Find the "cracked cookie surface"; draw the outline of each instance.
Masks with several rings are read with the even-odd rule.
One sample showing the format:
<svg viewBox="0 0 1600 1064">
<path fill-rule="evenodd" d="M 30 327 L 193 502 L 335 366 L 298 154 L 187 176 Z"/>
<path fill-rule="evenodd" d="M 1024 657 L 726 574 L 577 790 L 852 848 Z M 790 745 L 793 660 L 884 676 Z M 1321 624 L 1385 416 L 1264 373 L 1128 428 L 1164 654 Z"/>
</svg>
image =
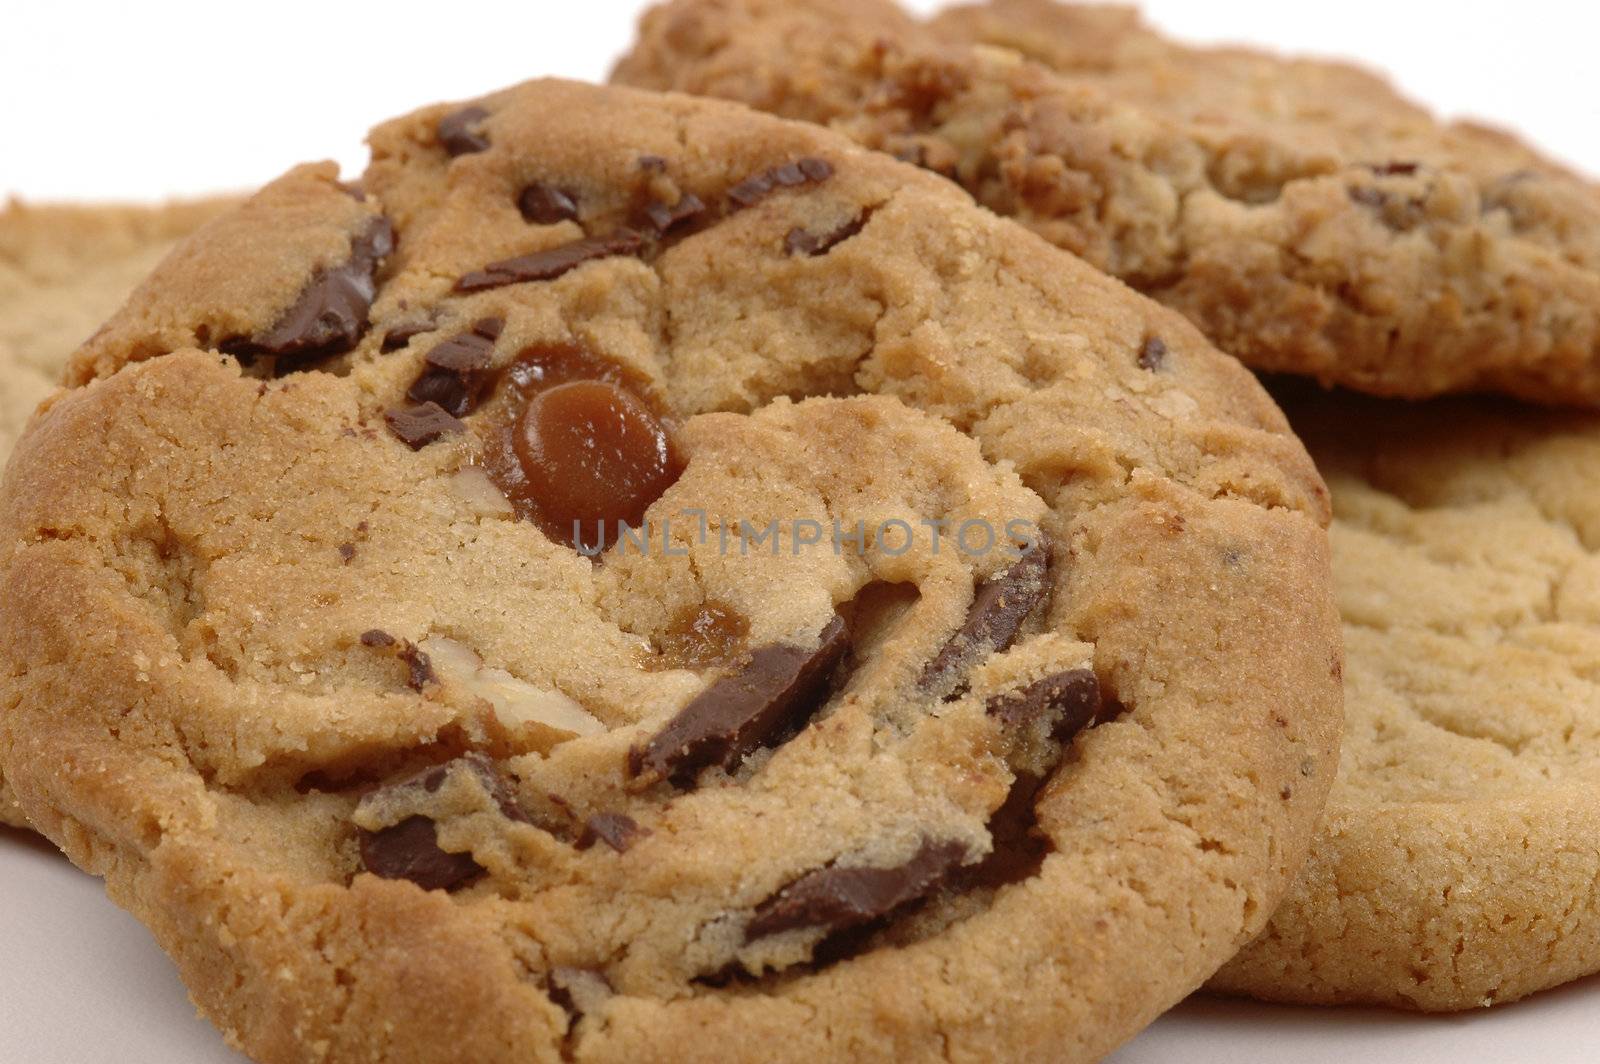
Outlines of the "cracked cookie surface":
<svg viewBox="0 0 1600 1064">
<path fill-rule="evenodd" d="M 13 202 L 0 211 L 0 403 L 0 467 L 4 463 L 34 408 L 56 387 L 67 357 L 112 313 L 143 276 L 183 237 L 228 207 L 227 201 L 217 200 L 150 208 L 107 206 L 37 206 Z M 25 821 L 0 776 L 0 822 L 25 827 Z"/>
<path fill-rule="evenodd" d="M 1252 365 L 1383 395 L 1421 397 L 1461 391 L 1491 391 L 1565 405 L 1600 403 L 1600 190 L 1505 134 L 1468 123 L 1442 124 L 1367 71 L 1336 63 L 1284 59 L 1246 50 L 1193 48 L 1168 41 L 1144 26 L 1131 9 L 1015 0 L 955 8 L 924 24 L 883 0 L 674 0 L 645 15 L 638 43 L 613 74 L 619 82 L 735 99 L 789 117 L 819 122 L 958 181 L 980 201 L 1188 315 L 1215 343 Z"/>
<path fill-rule="evenodd" d="M 1333 489 L 1335 581 L 1345 628 L 1347 722 L 1340 770 L 1329 802 L 1327 825 L 1297 886 L 1258 939 L 1212 981 L 1215 988 L 1282 1000 L 1324 1003 L 1375 1002 L 1429 1010 L 1461 1009 L 1507 1001 L 1600 970 L 1600 858 L 1593 846 L 1600 747 L 1600 420 L 1488 402 L 1442 401 L 1413 407 L 1344 397 L 1301 397 L 1288 408 Z"/>
<path fill-rule="evenodd" d="M 821 130 L 712 101 L 538 81 L 380 126 L 359 187 L 320 165 L 295 170 L 170 257 L 72 362 L 71 381 L 17 447 L 0 523 L 0 756 L 34 822 L 156 932 L 203 1011 L 259 1060 L 1088 1059 L 1103 1054 L 1197 985 L 1260 928 L 1302 859 L 1337 758 L 1340 651 L 1326 565 L 1326 487 L 1257 382 L 1177 316 L 972 203 L 947 183 Z"/>
</svg>

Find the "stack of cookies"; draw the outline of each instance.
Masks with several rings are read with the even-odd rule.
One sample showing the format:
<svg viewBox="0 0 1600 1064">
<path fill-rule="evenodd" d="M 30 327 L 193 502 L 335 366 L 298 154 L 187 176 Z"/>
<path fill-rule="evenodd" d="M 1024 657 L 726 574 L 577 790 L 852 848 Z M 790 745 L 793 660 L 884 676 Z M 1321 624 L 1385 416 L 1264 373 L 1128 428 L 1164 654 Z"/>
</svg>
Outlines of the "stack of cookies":
<svg viewBox="0 0 1600 1064">
<path fill-rule="evenodd" d="M 300 1061 L 1094 1060 L 1200 986 L 1273 1000 L 1454 1010 L 1509 1000 L 1600 969 L 1600 802 L 1600 419 L 1572 410 L 1600 402 L 1600 191 L 1498 132 L 1438 124 L 1369 75 L 1341 66 L 1174 45 L 1122 10 L 1000 0 L 919 22 L 881 0 L 673 0 L 650 12 L 608 88 L 543 80 L 379 124 L 364 175 L 306 164 L 244 201 L 139 213 L 11 210 L 0 219 L 0 356 L 12 381 L 1 397 L 0 660 L 0 816 L 42 832 L 149 926 L 207 1017 L 255 1060 Z"/>
</svg>

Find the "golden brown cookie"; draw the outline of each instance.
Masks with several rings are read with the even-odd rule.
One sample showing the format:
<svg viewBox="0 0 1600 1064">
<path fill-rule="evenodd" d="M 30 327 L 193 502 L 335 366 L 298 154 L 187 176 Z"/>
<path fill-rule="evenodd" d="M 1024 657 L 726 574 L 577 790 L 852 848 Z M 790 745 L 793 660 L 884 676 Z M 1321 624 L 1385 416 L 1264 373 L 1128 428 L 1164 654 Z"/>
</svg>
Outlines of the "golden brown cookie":
<svg viewBox="0 0 1600 1064">
<path fill-rule="evenodd" d="M 1421 397 L 1459 391 L 1495 391 L 1556 404 L 1600 403 L 1600 190 L 1503 133 L 1470 124 L 1443 125 L 1367 71 L 1336 63 L 1289 60 L 1247 50 L 1188 47 L 1161 38 L 1126 8 L 1012 0 L 956 9 L 919 24 L 886 0 L 674 0 L 645 15 L 636 47 L 615 70 L 618 82 L 732 98 L 779 114 L 819 122 L 958 181 L 979 200 L 1187 315 L 1217 344 L 1257 368 L 1295 373 L 1381 395 Z"/>
<path fill-rule="evenodd" d="M 0 381 L 0 466 L 4 462 L 33 409 L 55 386 L 68 355 L 91 334 L 178 240 L 227 207 L 226 201 L 218 200 L 154 208 L 107 206 L 36 206 L 13 202 L 0 211 Z M 0 824 L 25 825 L 0 775 Z"/>
<path fill-rule="evenodd" d="M 712 101 L 545 81 L 381 125 L 360 188 L 340 185 L 329 165 L 298 168 L 171 256 L 72 362 L 72 381 L 22 439 L 0 493 L 0 758 L 32 820 L 154 930 L 204 1012 L 258 1060 L 1082 1060 L 1100 1056 L 1191 990 L 1260 928 L 1301 862 L 1337 758 L 1340 650 L 1325 551 L 1326 489 L 1266 393 L 1179 317 L 972 203 L 954 186 L 820 129 Z"/>
<path fill-rule="evenodd" d="M 1375 1002 L 1434 1011 L 1501 1003 L 1600 970 L 1600 852 L 1594 845 L 1600 783 L 1600 419 L 1463 400 L 1413 406 L 1342 397 L 1301 398 L 1289 411 L 1332 487 L 1334 568 L 1347 645 L 1345 741 L 1326 826 L 1300 882 L 1259 938 L 1212 981 L 1212 987 L 1278 1000 L 1321 1003 Z"/>
</svg>

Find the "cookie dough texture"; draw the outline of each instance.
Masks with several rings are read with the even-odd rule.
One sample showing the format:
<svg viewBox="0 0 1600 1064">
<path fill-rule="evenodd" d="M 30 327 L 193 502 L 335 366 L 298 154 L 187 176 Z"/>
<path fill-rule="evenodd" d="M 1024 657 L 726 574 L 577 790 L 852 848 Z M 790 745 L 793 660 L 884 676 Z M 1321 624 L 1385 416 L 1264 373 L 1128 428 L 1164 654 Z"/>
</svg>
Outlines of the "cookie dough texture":
<svg viewBox="0 0 1600 1064">
<path fill-rule="evenodd" d="M 820 129 L 712 101 L 537 81 L 461 107 L 435 107 L 377 128 L 359 198 L 325 165 L 296 169 L 171 257 L 73 361 L 73 381 L 23 438 L 0 492 L 0 757 L 31 820 L 155 931 L 205 1014 L 258 1060 L 1087 1060 L 1103 1054 L 1192 990 L 1260 929 L 1302 861 L 1337 760 L 1340 649 L 1326 560 L 1326 489 L 1266 393 L 1179 317 L 971 202 L 954 186 Z M 621 366 L 666 411 L 688 464 L 649 516 L 704 510 L 713 522 L 908 520 L 912 546 L 744 554 L 673 520 L 673 553 L 612 551 L 595 564 L 513 515 L 473 461 L 507 398 L 494 390 L 457 430 L 412 450 L 384 424 L 435 348 L 470 329 L 501 366 L 520 352 L 581 349 Z M 851 679 L 805 727 L 681 786 L 631 776 L 630 756 L 718 674 L 663 659 L 676 619 L 711 602 L 748 618 L 748 646 L 816 647 L 836 610 L 850 618 Z M 1054 543 L 1050 591 L 1013 646 L 974 665 L 951 700 L 929 699 L 920 678 L 974 603 L 974 585 L 1009 572 L 1004 554 L 933 550 L 923 520 L 1034 521 Z M 774 933 L 773 898 L 827 869 L 903 869 L 942 858 L 962 864 L 920 901 L 838 942 L 802 926 Z M 286 365 L 250 353 L 373 239 L 380 214 L 394 227 L 366 330 L 352 350 Z M 1043 676 L 1092 668 L 1108 718 L 1063 749 L 985 709 Z M 548 279 L 462 292 L 456 282 L 496 260 L 565 261 L 639 215 L 688 221 Z M 370 833 L 432 822 L 450 892 L 369 874 Z M 1045 779 L 1009 837 L 997 812 L 1033 771 Z M 587 849 L 567 821 L 606 828 Z M 403 781 L 442 762 L 432 784 Z"/>
<path fill-rule="evenodd" d="M 1600 970 L 1600 851 L 1594 847 L 1600 808 L 1600 419 L 1456 400 L 1416 407 L 1324 398 L 1289 407 L 1332 489 L 1334 570 L 1347 647 L 1345 740 L 1326 825 L 1300 882 L 1258 939 L 1212 981 L 1214 987 L 1278 1000 L 1321 1003 L 1374 1002 L 1433 1011 L 1501 1003 Z"/>
<path fill-rule="evenodd" d="M 778 114 L 818 122 L 953 178 L 980 200 L 1190 317 L 1215 343 L 1257 368 L 1301 374 L 1379 395 L 1421 397 L 1461 391 L 1492 391 L 1561 404 L 1600 402 L 1600 190 L 1505 134 L 1469 123 L 1442 124 L 1367 71 L 1336 63 L 1289 60 L 1246 50 L 1186 47 L 1157 36 L 1130 9 L 1014 0 L 957 8 L 923 24 L 883 0 L 672 0 L 644 16 L 637 45 L 615 70 L 618 82 L 729 97 Z"/>
<path fill-rule="evenodd" d="M 153 208 L 102 206 L 35 206 L 14 202 L 0 210 L 0 394 L 0 466 L 5 461 L 34 408 L 55 388 L 68 355 L 110 315 L 138 282 L 181 238 L 230 205 L 219 200 Z M 22 827 L 24 822 L 0 776 L 0 822 Z"/>
</svg>

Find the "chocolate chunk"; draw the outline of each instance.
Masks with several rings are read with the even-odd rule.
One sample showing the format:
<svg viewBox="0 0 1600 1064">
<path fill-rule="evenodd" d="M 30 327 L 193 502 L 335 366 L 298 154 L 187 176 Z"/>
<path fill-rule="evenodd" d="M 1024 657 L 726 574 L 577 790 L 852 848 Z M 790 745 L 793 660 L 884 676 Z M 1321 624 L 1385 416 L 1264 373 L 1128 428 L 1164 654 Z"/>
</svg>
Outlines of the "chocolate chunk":
<svg viewBox="0 0 1600 1064">
<path fill-rule="evenodd" d="M 425 889 L 453 889 L 479 876 L 484 870 L 469 854 L 444 852 L 438 845 L 436 827 L 431 819 L 421 815 L 409 817 L 390 827 L 376 832 L 358 831 L 359 850 L 364 868 L 383 878 L 406 879 Z M 437 766 L 433 766 L 386 785 L 384 794 L 415 788 L 431 794 L 438 791 L 453 772 L 469 771 L 475 774 L 502 814 L 521 823 L 529 820 L 517 803 L 512 786 L 493 761 L 480 753 L 472 752 Z M 386 633 L 375 630 L 366 634 L 383 636 L 394 642 Z"/>
<path fill-rule="evenodd" d="M 488 137 L 472 128 L 488 116 L 488 111 L 482 106 L 472 105 L 450 114 L 441 119 L 436 128 L 436 135 L 439 142 L 452 157 L 484 151 L 490 147 Z"/>
<path fill-rule="evenodd" d="M 454 285 L 458 292 L 480 291 L 517 283 L 552 280 L 589 261 L 612 256 L 637 254 L 643 247 L 643 240 L 635 231 L 621 229 L 605 236 L 587 237 L 550 249 L 489 264 L 482 269 L 462 276 Z"/>
<path fill-rule="evenodd" d="M 656 201 L 652 201 L 646 205 L 643 212 L 646 224 L 657 236 L 664 235 L 683 224 L 693 221 L 706 212 L 706 206 L 699 198 L 691 193 L 684 193 L 674 205 L 669 205 Z"/>
<path fill-rule="evenodd" d="M 807 157 L 753 174 L 738 183 L 728 190 L 727 197 L 735 209 L 748 208 L 758 203 L 780 187 L 794 188 L 807 183 L 820 183 L 833 175 L 833 166 L 824 159 Z"/>
<path fill-rule="evenodd" d="M 432 401 L 414 406 L 391 409 L 384 414 L 385 422 L 396 437 L 415 451 L 434 442 L 446 434 L 463 431 L 466 425 Z"/>
<path fill-rule="evenodd" d="M 849 647 L 845 621 L 836 614 L 823 629 L 817 649 L 807 649 L 787 644 L 773 644 L 753 650 L 748 664 L 737 673 L 720 678 L 687 705 L 645 746 L 629 750 L 628 774 L 649 780 L 667 778 L 680 787 L 690 787 L 701 770 L 714 765 L 732 771 L 753 751 L 803 727 L 828 695 L 830 678 Z"/>
<path fill-rule="evenodd" d="M 1061 671 L 1045 677 L 1019 690 L 991 697 L 986 706 L 987 712 L 1011 726 L 1018 726 L 1037 720 L 1050 720 L 1051 735 L 1060 740 L 1066 741 L 1094 722 L 1101 711 L 1102 702 L 1098 678 L 1088 668 Z"/>
<path fill-rule="evenodd" d="M 425 890 L 451 890 L 476 878 L 485 871 L 468 853 L 449 853 L 438 847 L 436 824 L 425 816 L 414 816 L 376 832 L 359 831 L 359 850 L 363 868 L 381 878 L 408 880 Z"/>
<path fill-rule="evenodd" d="M 858 234 L 865 227 L 868 217 L 865 213 L 827 233 L 819 235 L 798 227 L 791 229 L 785 239 L 785 248 L 789 255 L 805 254 L 811 256 L 823 256 L 839 244 Z"/>
<path fill-rule="evenodd" d="M 338 550 L 342 560 L 346 564 L 352 561 L 357 552 L 356 545 L 352 542 L 346 542 L 339 545 Z"/>
<path fill-rule="evenodd" d="M 408 640 L 402 643 L 398 656 L 408 667 L 407 685 L 414 690 L 421 691 L 427 685 L 439 683 L 437 677 L 433 670 L 429 656 Z"/>
<path fill-rule="evenodd" d="M 925 668 L 919 684 L 923 690 L 953 697 L 966 688 L 965 672 L 988 655 L 1008 649 L 1014 642 L 1026 617 L 1049 596 L 1048 572 L 1051 550 L 1049 542 L 1042 536 L 1007 569 L 978 587 L 964 623 Z"/>
<path fill-rule="evenodd" d="M 361 645 L 368 647 L 393 647 L 398 641 L 394 636 L 380 629 L 372 629 L 364 632 L 360 637 Z"/>
<path fill-rule="evenodd" d="M 864 924 L 926 895 L 966 859 L 966 847 L 957 841 L 925 841 L 914 856 L 904 864 L 888 868 L 831 866 L 805 874 L 760 904 L 745 930 L 746 942 L 794 929 L 822 929 L 828 934 Z"/>
<path fill-rule="evenodd" d="M 569 192 L 541 182 L 535 182 L 523 189 L 518 198 L 518 205 L 524 219 L 531 223 L 543 225 L 550 225 L 569 220 L 576 221 L 579 213 L 575 197 Z"/>
<path fill-rule="evenodd" d="M 1413 161 L 1396 161 L 1372 165 L 1368 168 L 1375 174 L 1382 176 L 1409 176 L 1414 174 L 1418 171 L 1420 164 Z"/>
<path fill-rule="evenodd" d="M 470 331 L 456 335 L 435 346 L 426 357 L 424 370 L 407 392 L 407 397 L 417 403 L 434 403 L 453 417 L 462 417 L 474 410 L 493 383 L 494 342 L 503 327 L 503 320 L 496 318 L 486 318 L 475 323 Z"/>
<path fill-rule="evenodd" d="M 430 321 L 418 321 L 399 324 L 389 329 L 384 335 L 380 345 L 380 352 L 390 353 L 406 346 L 415 337 L 432 331 L 437 327 Z"/>
<path fill-rule="evenodd" d="M 280 374 L 305 363 L 349 351 L 358 344 L 368 325 L 368 313 L 376 293 L 375 274 L 380 261 L 393 250 L 393 231 L 387 219 L 376 216 L 352 241 L 350 258 L 342 265 L 317 272 L 292 305 L 267 332 L 251 337 L 224 341 L 219 348 L 246 363 L 263 356 L 275 358 L 274 371 Z"/>
<path fill-rule="evenodd" d="M 599 813 L 588 818 L 575 844 L 578 849 L 588 849 L 597 840 L 602 841 L 618 853 L 626 852 L 638 839 L 649 832 L 630 817 L 619 813 Z"/>
<path fill-rule="evenodd" d="M 1167 344 L 1158 336 L 1149 336 L 1143 341 L 1137 359 L 1138 365 L 1144 370 L 1155 372 L 1164 366 L 1168 353 Z"/>
</svg>

